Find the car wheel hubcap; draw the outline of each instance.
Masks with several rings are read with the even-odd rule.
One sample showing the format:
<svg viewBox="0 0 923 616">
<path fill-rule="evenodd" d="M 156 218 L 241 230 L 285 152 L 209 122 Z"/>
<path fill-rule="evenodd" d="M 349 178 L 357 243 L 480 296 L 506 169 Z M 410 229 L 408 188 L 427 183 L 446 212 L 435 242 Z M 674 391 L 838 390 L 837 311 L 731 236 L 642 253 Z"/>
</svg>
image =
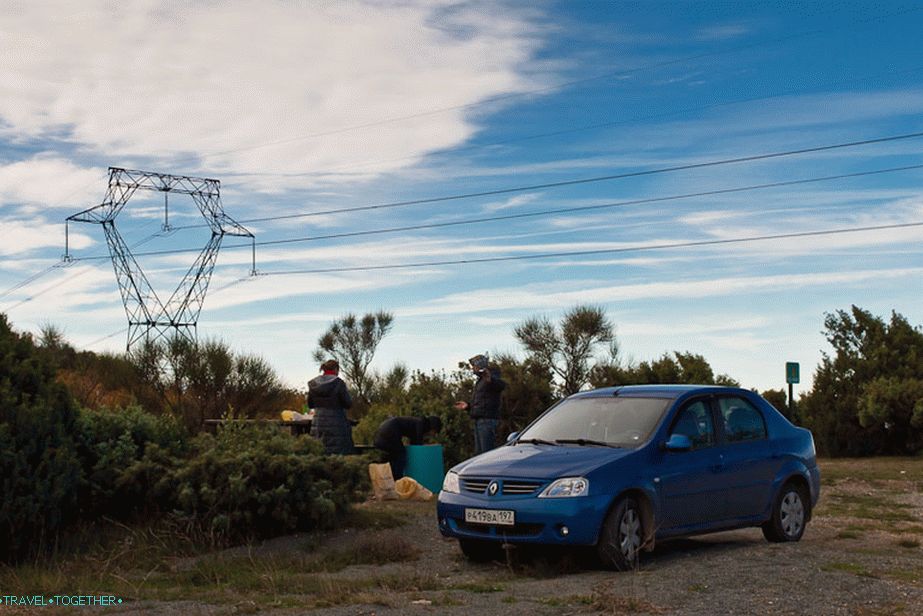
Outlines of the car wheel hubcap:
<svg viewBox="0 0 923 616">
<path fill-rule="evenodd" d="M 636 510 L 629 509 L 623 514 L 619 528 L 620 540 L 620 549 L 623 556 L 627 559 L 632 560 L 634 559 L 641 544 L 641 524 Z"/>
<path fill-rule="evenodd" d="M 804 507 L 799 493 L 792 491 L 785 494 L 781 504 L 780 512 L 781 526 L 784 533 L 789 537 L 796 536 L 800 531 L 804 522 Z"/>
</svg>

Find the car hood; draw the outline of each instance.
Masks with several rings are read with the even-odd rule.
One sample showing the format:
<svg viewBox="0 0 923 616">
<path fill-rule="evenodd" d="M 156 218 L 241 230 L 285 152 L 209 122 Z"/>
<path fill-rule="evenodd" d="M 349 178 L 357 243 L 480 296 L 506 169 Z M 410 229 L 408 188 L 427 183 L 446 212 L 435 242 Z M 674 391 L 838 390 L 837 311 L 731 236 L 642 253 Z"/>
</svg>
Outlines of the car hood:
<svg viewBox="0 0 923 616">
<path fill-rule="evenodd" d="M 452 469 L 463 476 L 506 477 L 537 479 L 551 479 L 560 477 L 585 475 L 601 466 L 622 458 L 636 450 L 589 446 L 555 446 L 531 444 L 522 444 L 500 447 L 463 462 Z"/>
</svg>

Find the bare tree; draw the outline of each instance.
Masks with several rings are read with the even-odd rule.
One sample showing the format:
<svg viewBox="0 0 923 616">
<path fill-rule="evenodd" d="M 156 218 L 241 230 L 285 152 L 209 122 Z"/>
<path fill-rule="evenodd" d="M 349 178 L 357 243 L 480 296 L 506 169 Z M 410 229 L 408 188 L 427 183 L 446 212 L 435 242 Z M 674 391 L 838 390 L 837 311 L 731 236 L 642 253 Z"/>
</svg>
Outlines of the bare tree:
<svg viewBox="0 0 923 616">
<path fill-rule="evenodd" d="M 605 343 L 614 344 L 614 328 L 601 307 L 591 306 L 576 306 L 565 313 L 559 327 L 545 317 L 532 317 L 515 328 L 514 333 L 534 361 L 547 368 L 560 379 L 560 390 L 562 394 L 569 395 L 580 390 L 587 381 L 591 370 L 591 361 L 599 348 Z"/>
<path fill-rule="evenodd" d="M 351 313 L 333 322 L 318 340 L 318 348 L 314 353 L 314 358 L 319 362 L 331 357 L 337 360 L 344 375 L 351 383 L 358 397 L 367 404 L 373 379 L 369 371 L 369 366 L 380 342 L 393 326 L 393 314 L 382 311 L 375 313 L 368 313 L 360 318 Z"/>
</svg>

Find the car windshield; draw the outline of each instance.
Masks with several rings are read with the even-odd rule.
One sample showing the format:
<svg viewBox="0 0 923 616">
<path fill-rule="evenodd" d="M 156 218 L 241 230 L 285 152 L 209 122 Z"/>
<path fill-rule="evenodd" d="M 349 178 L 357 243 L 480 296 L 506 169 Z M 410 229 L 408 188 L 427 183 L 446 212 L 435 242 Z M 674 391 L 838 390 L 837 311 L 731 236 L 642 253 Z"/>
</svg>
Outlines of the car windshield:
<svg viewBox="0 0 923 616">
<path fill-rule="evenodd" d="M 540 440 L 566 444 L 584 445 L 601 444 L 622 447 L 635 447 L 646 441 L 662 416 L 670 400 L 658 398 L 620 397 L 580 397 L 564 401 L 539 419 L 519 436 L 518 441 Z"/>
</svg>

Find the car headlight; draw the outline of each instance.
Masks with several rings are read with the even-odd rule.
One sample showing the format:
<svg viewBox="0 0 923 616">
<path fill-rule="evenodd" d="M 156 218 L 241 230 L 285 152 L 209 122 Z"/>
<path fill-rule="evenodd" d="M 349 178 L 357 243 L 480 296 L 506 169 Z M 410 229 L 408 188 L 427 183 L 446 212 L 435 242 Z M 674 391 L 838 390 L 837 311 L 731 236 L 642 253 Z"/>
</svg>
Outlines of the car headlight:
<svg viewBox="0 0 923 616">
<path fill-rule="evenodd" d="M 450 493 L 460 493 L 459 484 L 459 477 L 457 473 L 449 471 L 446 475 L 443 482 L 442 491 Z"/>
<path fill-rule="evenodd" d="M 589 488 L 589 483 L 587 479 L 583 477 L 569 477 L 559 479 L 550 484 L 539 496 L 539 498 L 562 498 L 584 496 L 588 494 Z"/>
</svg>

